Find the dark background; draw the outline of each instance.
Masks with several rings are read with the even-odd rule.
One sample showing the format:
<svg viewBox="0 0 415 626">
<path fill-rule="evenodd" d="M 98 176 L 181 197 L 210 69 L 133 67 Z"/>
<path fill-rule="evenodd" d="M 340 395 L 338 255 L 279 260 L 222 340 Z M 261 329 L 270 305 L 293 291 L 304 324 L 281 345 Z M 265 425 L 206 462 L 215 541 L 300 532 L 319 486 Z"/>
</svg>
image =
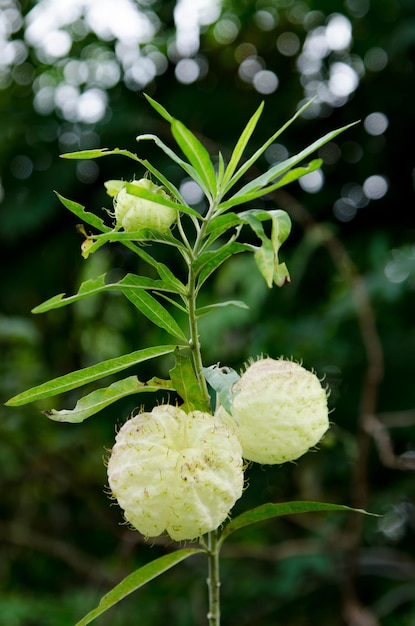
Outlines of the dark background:
<svg viewBox="0 0 415 626">
<path fill-rule="evenodd" d="M 59 153 L 92 147 L 126 148 L 149 159 L 179 186 L 183 177 L 150 142 L 137 146 L 134 136 L 151 131 L 171 143 L 169 126 L 155 114 L 141 93 L 146 91 L 195 132 L 213 154 L 221 150 L 226 159 L 245 123 L 264 98 L 266 107 L 250 147 L 251 153 L 283 124 L 308 97 L 317 96 L 307 116 L 299 119 L 277 142 L 278 146 L 257 165 L 263 172 L 278 155 L 295 153 L 328 131 L 354 121 L 360 122 L 321 151 L 323 180 L 318 191 L 296 183 L 254 205 L 288 210 L 293 220 L 293 232 L 280 253 L 291 271 L 292 285 L 268 291 L 249 257 L 233 258 L 208 285 L 204 299 L 245 299 L 251 310 L 229 309 L 200 320 L 205 364 L 219 362 L 239 368 L 250 355 L 291 356 L 327 379 L 333 426 L 318 451 L 282 468 L 253 467 L 248 471 L 249 487 L 234 512 L 265 502 L 302 499 L 344 503 L 382 514 L 381 518 L 339 514 L 293 516 L 240 531 L 223 549 L 222 580 L 223 623 L 227 625 L 283 626 L 415 626 L 414 498 L 415 441 L 413 304 L 415 287 L 413 116 L 415 41 L 415 8 L 412 0 L 273 0 L 208 2 L 193 16 L 194 2 L 174 14 L 176 2 L 20 2 L 1 0 L 0 7 L 0 253 L 1 257 L 0 392 L 3 401 L 31 386 L 80 367 L 169 340 L 120 298 L 102 296 L 39 316 L 29 314 L 33 306 L 58 293 L 74 293 L 82 281 L 116 267 L 140 272 L 123 249 L 108 246 L 86 261 L 81 258 L 77 220 L 59 204 L 53 189 L 99 213 L 111 207 L 102 182 L 144 174 L 122 157 L 80 162 L 59 160 Z M 121 513 L 107 498 L 104 460 L 117 427 L 135 407 L 135 400 L 121 402 L 81 425 L 48 422 L 41 410 L 74 406 L 75 394 L 21 408 L 2 408 L 0 424 L 0 623 L 5 626 L 71 625 L 93 607 L 108 589 L 139 566 L 177 547 L 162 538 L 150 544 L 121 524 Z M 155 626 L 169 623 L 184 626 L 206 623 L 205 561 L 194 557 L 134 594 L 96 622 L 102 624 Z M 137 369 L 139 375 L 166 375 L 171 363 L 166 357 Z"/>
</svg>

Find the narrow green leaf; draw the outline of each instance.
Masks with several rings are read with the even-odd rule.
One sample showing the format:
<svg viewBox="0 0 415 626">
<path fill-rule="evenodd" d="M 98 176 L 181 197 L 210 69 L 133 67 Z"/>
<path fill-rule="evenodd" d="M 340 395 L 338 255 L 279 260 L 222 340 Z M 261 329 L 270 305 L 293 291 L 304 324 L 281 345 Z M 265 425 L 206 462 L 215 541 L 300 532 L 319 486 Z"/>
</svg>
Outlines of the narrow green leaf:
<svg viewBox="0 0 415 626">
<path fill-rule="evenodd" d="M 162 105 L 161 105 L 147 94 L 144 93 L 144 96 L 149 103 L 159 114 L 162 117 L 170 124 L 173 118 Z"/>
<path fill-rule="evenodd" d="M 112 153 L 111 149 L 105 148 L 101 148 L 97 149 L 92 149 L 86 150 L 76 151 L 69 153 L 65 153 L 60 155 L 61 158 L 70 159 L 93 159 L 108 155 Z"/>
<path fill-rule="evenodd" d="M 250 119 L 239 138 L 231 156 L 229 163 L 225 171 L 221 186 L 221 190 L 225 190 L 227 184 L 233 175 L 239 162 L 256 126 L 264 108 L 264 102 L 262 102 L 254 114 Z"/>
<path fill-rule="evenodd" d="M 100 148 L 102 149 L 83 150 L 70 153 L 65 153 L 60 155 L 61 158 L 70 159 L 92 159 L 107 156 L 114 155 L 118 155 L 125 156 L 134 160 L 141 163 L 141 159 L 135 154 L 127 150 L 115 148 L 116 149 Z"/>
<path fill-rule="evenodd" d="M 239 169 L 231 179 L 223 193 L 227 193 L 231 188 L 253 165 L 266 150 L 297 118 L 310 106 L 313 100 L 309 100 L 279 129 L 262 145 L 258 149 Z"/>
<path fill-rule="evenodd" d="M 186 205 L 184 198 L 180 192 L 162 173 L 147 160 L 143 160 L 142 163 L 145 168 L 154 175 L 161 184 L 168 189 L 172 196 L 176 198 L 179 204 Z"/>
<path fill-rule="evenodd" d="M 122 291 L 125 289 L 142 289 L 163 290 L 176 292 L 176 282 L 173 288 L 172 284 L 162 280 L 156 280 L 131 274 L 127 274 L 124 278 L 115 283 L 106 283 L 106 273 L 94 279 L 90 279 L 81 284 L 78 293 L 71 296 L 65 297 L 65 294 L 59 294 L 49 299 L 43 303 L 35 307 L 32 311 L 33 314 L 43 313 L 50 310 L 59 308 L 105 291 Z"/>
<path fill-rule="evenodd" d="M 249 309 L 248 305 L 242 301 L 238 300 L 231 300 L 217 303 L 215 303 L 202 307 L 201 307 L 196 310 L 196 316 L 199 318 L 215 310 L 227 307 L 232 306 L 245 309 Z"/>
<path fill-rule="evenodd" d="M 160 557 L 145 565 L 128 576 L 109 592 L 103 596 L 98 606 L 81 619 L 75 626 L 86 626 L 99 616 L 130 594 L 190 556 L 203 553 L 202 549 L 182 549 Z"/>
<path fill-rule="evenodd" d="M 152 296 L 145 291 L 141 290 L 123 289 L 123 293 L 134 305 L 145 316 L 156 325 L 163 329 L 182 343 L 188 344 L 188 340 L 178 324 L 169 312 Z"/>
<path fill-rule="evenodd" d="M 169 268 L 169 267 L 164 264 L 160 262 L 157 265 L 157 270 L 160 277 L 165 285 L 169 285 L 171 287 L 168 291 L 173 291 L 179 294 L 185 295 L 187 294 L 187 290 L 183 283 L 177 278 Z"/>
<path fill-rule="evenodd" d="M 299 153 L 272 167 L 268 171 L 251 181 L 240 189 L 234 198 L 247 194 L 252 191 L 255 191 L 265 186 L 305 159 L 324 145 L 335 138 L 335 137 L 355 124 L 349 124 L 326 134 L 308 146 Z"/>
<path fill-rule="evenodd" d="M 232 228 L 235 228 L 239 226 L 243 223 L 238 214 L 232 212 L 228 212 L 225 214 L 216 216 L 215 218 L 211 220 L 207 227 L 205 231 L 206 235 L 209 235 L 207 242 L 207 247 L 211 245 L 215 241 L 222 235 L 226 232 Z"/>
<path fill-rule="evenodd" d="M 172 150 L 157 136 L 153 134 L 143 134 L 136 137 L 136 141 L 149 140 L 153 141 L 157 146 L 163 150 L 168 157 L 176 163 L 194 180 L 201 186 L 205 193 L 209 191 L 208 190 L 204 182 L 204 179 L 200 178 L 198 173 L 193 166 L 182 159 Z"/>
<path fill-rule="evenodd" d="M 225 168 L 224 159 L 222 154 L 219 150 L 218 157 L 218 167 L 217 180 L 218 188 L 220 188 L 221 187 L 225 171 Z"/>
<path fill-rule="evenodd" d="M 181 407 L 186 412 L 197 410 L 209 412 L 210 408 L 205 399 L 201 391 L 200 385 L 193 367 L 190 348 L 177 348 L 175 352 L 175 366 L 169 371 L 174 388 L 182 399 L 184 403 Z"/>
<path fill-rule="evenodd" d="M 171 126 L 173 135 L 176 141 L 187 158 L 197 173 L 200 179 L 204 182 L 204 186 L 208 191 L 210 197 L 214 197 L 216 193 L 216 177 L 213 165 L 207 150 L 191 131 L 179 120 L 173 119 Z"/>
<path fill-rule="evenodd" d="M 96 390 L 85 396 L 78 401 L 74 409 L 70 410 L 48 410 L 43 412 L 47 417 L 54 421 L 72 423 L 79 423 L 100 411 L 123 397 L 142 392 L 155 392 L 162 389 L 171 390 L 173 389 L 171 382 L 155 378 L 152 379 L 146 383 L 140 382 L 136 376 L 132 376 L 120 381 L 117 381 L 107 387 Z"/>
<path fill-rule="evenodd" d="M 92 366 L 69 373 L 32 388 L 10 399 L 6 404 L 9 406 L 20 406 L 34 401 L 64 393 L 92 382 L 104 377 L 112 375 L 144 361 L 171 353 L 175 350 L 176 345 L 162 345 L 138 350 L 129 354 L 104 361 Z"/>
<path fill-rule="evenodd" d="M 127 192 L 132 195 L 145 199 L 156 204 L 161 204 L 182 212 L 192 215 L 196 217 L 200 218 L 200 214 L 195 210 L 190 207 L 186 204 L 179 204 L 176 200 L 171 200 L 161 195 L 157 195 L 143 188 L 128 182 L 126 182 L 125 185 Z"/>
<path fill-rule="evenodd" d="M 102 232 L 107 232 L 111 231 L 111 228 L 105 225 L 102 219 L 96 216 L 96 215 L 85 210 L 85 207 L 78 203 L 71 200 L 67 199 L 55 191 L 55 193 L 60 201 L 67 209 L 73 213 L 82 220 Z"/>
<path fill-rule="evenodd" d="M 293 501 L 295 502 L 273 503 L 264 504 L 242 514 L 230 521 L 228 525 L 224 528 L 220 541 L 222 543 L 232 533 L 244 527 L 263 521 L 281 516 L 302 513 L 332 511 L 338 511 L 353 512 L 370 515 L 375 515 L 360 509 L 356 509 L 343 505 L 305 501 Z"/>
<path fill-rule="evenodd" d="M 198 290 L 211 274 L 225 261 L 234 254 L 250 251 L 251 252 L 255 250 L 255 247 L 248 244 L 244 244 L 236 242 L 231 242 L 214 251 L 209 251 L 202 254 L 200 256 L 194 264 L 194 268 L 197 275 L 197 288 Z"/>
</svg>

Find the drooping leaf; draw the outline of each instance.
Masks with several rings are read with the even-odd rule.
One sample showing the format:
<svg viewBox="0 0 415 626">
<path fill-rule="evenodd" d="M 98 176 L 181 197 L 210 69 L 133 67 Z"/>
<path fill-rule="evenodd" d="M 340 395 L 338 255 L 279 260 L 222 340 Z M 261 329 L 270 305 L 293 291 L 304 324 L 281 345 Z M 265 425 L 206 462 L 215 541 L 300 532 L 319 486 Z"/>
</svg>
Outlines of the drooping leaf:
<svg viewBox="0 0 415 626">
<path fill-rule="evenodd" d="M 141 290 L 135 290 L 126 288 L 128 289 L 123 289 L 123 293 L 134 305 L 144 315 L 157 326 L 163 329 L 178 340 L 181 343 L 188 343 L 187 337 L 171 314 L 155 298 L 145 291 Z"/>
<path fill-rule="evenodd" d="M 280 264 L 278 255 L 281 245 L 287 238 L 291 229 L 291 221 L 287 213 L 281 210 L 273 210 L 269 211 L 258 209 L 252 209 L 238 214 L 241 220 L 249 225 L 261 241 L 261 246 L 257 248 L 254 254 L 255 261 L 260 272 L 264 278 L 269 288 L 271 288 L 274 281 L 279 287 L 290 281 L 289 274 L 285 264 Z M 269 238 L 265 232 L 262 222 L 270 219 L 272 223 L 271 237 Z"/>
<path fill-rule="evenodd" d="M 107 387 L 96 390 L 85 396 L 78 401 L 74 409 L 52 410 L 44 411 L 44 414 L 53 421 L 73 423 L 79 423 L 81 422 L 122 398 L 134 394 L 142 392 L 155 392 L 162 389 L 169 390 L 173 390 L 172 382 L 155 378 L 145 383 L 139 381 L 136 376 L 132 376 L 119 381 L 117 381 Z"/>
<path fill-rule="evenodd" d="M 177 348 L 175 352 L 175 365 L 169 372 L 173 386 L 182 399 L 184 403 L 181 407 L 186 412 L 197 410 L 209 412 L 210 408 L 201 391 L 200 385 L 193 367 L 190 348 Z"/>
<path fill-rule="evenodd" d="M 145 565 L 128 576 L 109 592 L 103 596 L 98 606 L 81 619 L 75 626 L 86 626 L 94 620 L 127 596 L 166 571 L 187 558 L 193 555 L 203 553 L 203 549 L 191 548 L 176 551 L 162 556 Z"/>
<path fill-rule="evenodd" d="M 292 501 L 294 502 L 275 503 L 266 503 L 246 512 L 231 520 L 223 530 L 220 540 L 221 544 L 230 535 L 234 532 L 244 527 L 263 521 L 281 516 L 302 513 L 332 511 L 352 512 L 370 515 L 375 515 L 361 509 L 356 509 L 343 505 L 327 503 L 304 501 Z"/>
<path fill-rule="evenodd" d="M 92 366 L 71 372 L 30 389 L 11 398 L 6 404 L 10 406 L 18 406 L 22 405 L 45 398 L 54 396 L 69 391 L 100 379 L 117 373 L 144 361 L 171 353 L 175 350 L 176 345 L 162 345 L 138 350 L 129 354 L 104 361 Z"/>
<path fill-rule="evenodd" d="M 214 365 L 203 368 L 203 373 L 207 382 L 216 392 L 219 402 L 230 415 L 231 413 L 231 406 L 233 394 L 232 389 L 233 385 L 238 381 L 240 377 L 236 371 L 228 367 L 221 367 L 218 365 Z"/>
<path fill-rule="evenodd" d="M 191 131 L 179 120 L 173 119 L 171 123 L 172 133 L 176 141 L 187 158 L 197 173 L 199 178 L 203 183 L 202 187 L 210 198 L 214 197 L 216 193 L 216 177 L 213 165 L 207 150 Z"/>
</svg>

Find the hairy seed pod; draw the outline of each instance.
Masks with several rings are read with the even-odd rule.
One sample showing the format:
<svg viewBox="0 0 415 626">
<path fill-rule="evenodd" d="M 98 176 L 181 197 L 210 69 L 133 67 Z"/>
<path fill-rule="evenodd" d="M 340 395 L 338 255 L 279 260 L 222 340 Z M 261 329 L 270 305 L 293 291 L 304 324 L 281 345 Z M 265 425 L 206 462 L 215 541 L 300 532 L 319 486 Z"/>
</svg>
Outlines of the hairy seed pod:
<svg viewBox="0 0 415 626">
<path fill-rule="evenodd" d="M 173 540 L 191 540 L 215 529 L 226 519 L 235 502 L 241 496 L 243 487 L 243 466 L 241 445 L 233 429 L 206 412 L 195 411 L 187 414 L 179 408 L 171 405 L 156 406 L 151 412 L 143 412 L 127 421 L 119 431 L 108 464 L 108 479 L 111 490 L 123 510 L 126 520 L 146 537 L 155 537 L 166 531 Z"/>
<path fill-rule="evenodd" d="M 177 218 L 178 213 L 177 210 L 164 204 L 157 202 L 157 197 L 171 200 L 171 197 L 166 193 L 162 187 L 156 185 L 150 180 L 144 178 L 142 179 L 133 181 L 131 184 L 154 194 L 154 200 L 149 200 L 131 194 L 124 188 L 114 197 L 114 205 L 116 222 L 119 227 L 123 227 L 125 231 L 132 232 L 145 228 L 158 230 L 164 232 L 170 228 Z"/>
<path fill-rule="evenodd" d="M 327 400 L 327 395 L 316 375 L 296 363 L 287 360 L 266 358 L 252 363 L 233 386 L 231 407 L 232 417 L 220 406 L 216 413 L 220 419 L 228 423 L 231 419 L 237 426 L 237 433 L 242 444 L 243 455 L 245 459 L 263 464 L 279 464 L 297 459 L 318 443 L 329 426 Z"/>
</svg>

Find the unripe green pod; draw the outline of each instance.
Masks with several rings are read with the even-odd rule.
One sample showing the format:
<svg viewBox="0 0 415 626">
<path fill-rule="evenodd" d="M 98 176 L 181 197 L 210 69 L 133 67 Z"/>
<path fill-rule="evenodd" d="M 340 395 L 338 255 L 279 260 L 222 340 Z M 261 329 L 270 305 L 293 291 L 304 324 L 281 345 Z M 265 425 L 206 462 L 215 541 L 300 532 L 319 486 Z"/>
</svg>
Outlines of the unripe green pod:
<svg viewBox="0 0 415 626">
<path fill-rule="evenodd" d="M 241 445 L 233 429 L 226 425 L 210 414 L 198 411 L 187 413 L 175 406 L 163 405 L 155 407 L 151 412 L 143 412 L 127 421 L 119 431 L 108 464 L 108 479 L 111 490 L 124 512 L 125 519 L 145 536 L 154 537 L 166 531 L 173 540 L 191 540 L 215 529 L 224 522 L 243 489 L 243 466 Z"/>
<path fill-rule="evenodd" d="M 162 187 L 156 185 L 148 179 L 144 178 L 143 179 L 132 181 L 132 185 L 139 187 L 154 194 L 154 201 L 150 200 L 128 193 L 125 187 L 121 189 L 114 199 L 115 219 L 118 226 L 129 232 L 137 231 L 144 228 L 155 229 L 164 232 L 168 230 L 176 220 L 178 214 L 177 210 L 164 204 L 157 202 L 157 197 L 163 198 L 171 200 L 171 198 Z"/>
<path fill-rule="evenodd" d="M 216 412 L 219 418 L 228 423 L 231 421 L 237 425 L 237 433 L 242 444 L 243 455 L 245 459 L 263 464 L 279 464 L 297 459 L 318 443 L 329 426 L 327 400 L 327 394 L 316 375 L 294 362 L 281 359 L 264 358 L 252 363 L 232 387 L 231 417 L 221 405 Z"/>
</svg>

